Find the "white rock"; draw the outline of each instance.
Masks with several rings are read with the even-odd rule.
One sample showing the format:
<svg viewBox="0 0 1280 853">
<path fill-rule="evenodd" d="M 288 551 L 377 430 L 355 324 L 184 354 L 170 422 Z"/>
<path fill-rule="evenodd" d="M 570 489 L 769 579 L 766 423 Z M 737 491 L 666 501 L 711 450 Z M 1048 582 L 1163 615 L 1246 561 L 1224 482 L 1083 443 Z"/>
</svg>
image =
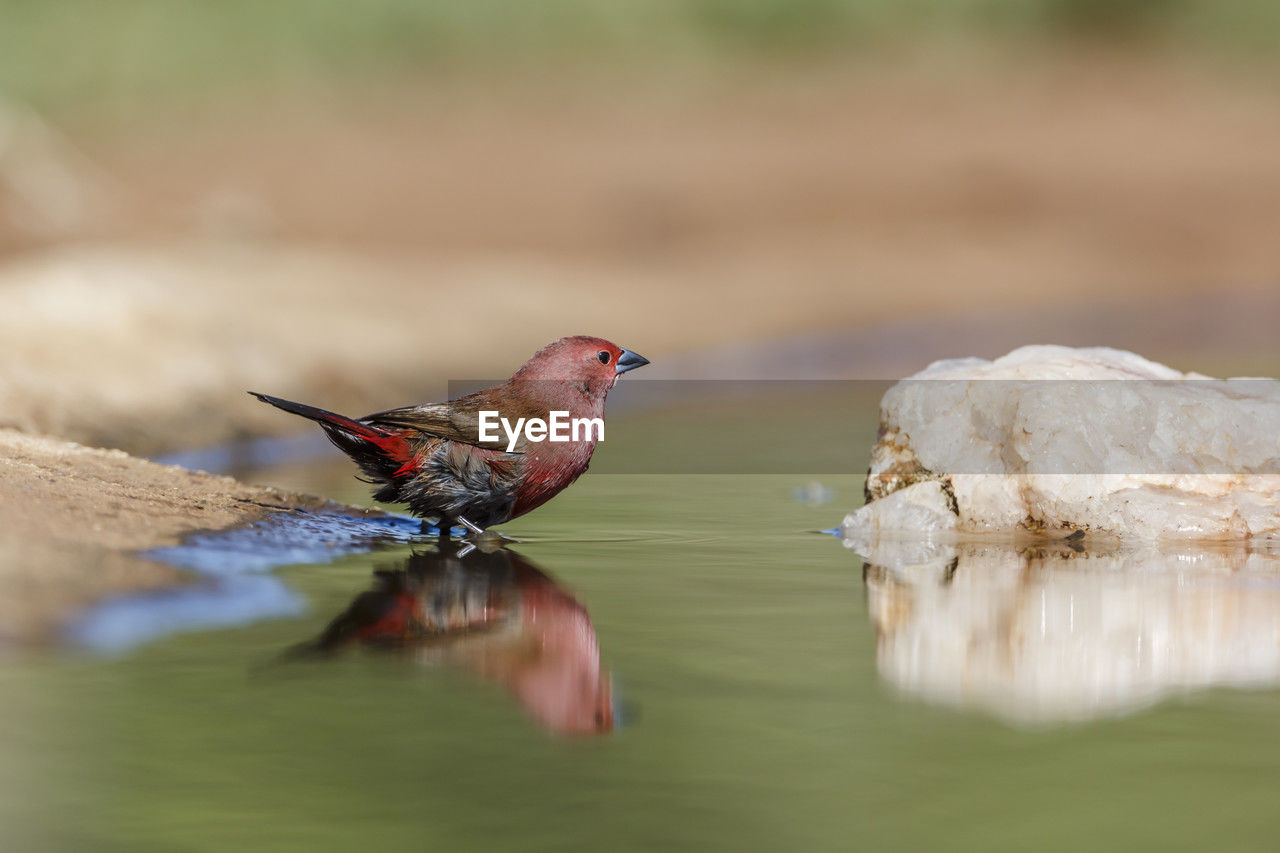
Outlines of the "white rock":
<svg viewBox="0 0 1280 853">
<path fill-rule="evenodd" d="M 1280 685 L 1280 557 L 1244 546 L 1123 549 L 1104 554 L 1078 552 L 1065 545 L 1020 549 L 968 542 L 959 546 L 936 544 L 932 550 L 883 548 L 878 557 L 889 565 L 868 561 L 866 577 L 869 611 L 876 630 L 877 667 L 882 677 L 903 693 L 930 703 L 982 710 L 1018 723 L 1068 722 L 1127 713 L 1174 695 L 1221 686 L 1256 687 Z"/>
<path fill-rule="evenodd" d="M 1280 536 L 1280 382 L 1268 379 L 1216 379 L 1175 370 L 1120 350 L 1035 346 L 1022 348 L 994 361 L 964 359 L 939 362 L 892 387 L 881 401 L 880 437 L 873 449 L 867 487 L 869 504 L 845 518 L 845 535 L 864 542 L 889 533 L 929 537 L 1045 533 L 1057 536 L 1078 532 L 1144 540 L 1228 540 Z M 936 512 L 939 494 L 953 507 L 952 519 Z"/>
</svg>

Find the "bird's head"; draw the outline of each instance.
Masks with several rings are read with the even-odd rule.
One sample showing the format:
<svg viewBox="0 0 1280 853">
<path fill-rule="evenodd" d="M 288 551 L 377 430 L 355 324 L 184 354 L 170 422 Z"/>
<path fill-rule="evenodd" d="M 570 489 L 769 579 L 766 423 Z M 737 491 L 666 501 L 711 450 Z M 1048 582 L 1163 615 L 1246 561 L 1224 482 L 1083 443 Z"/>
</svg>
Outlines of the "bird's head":
<svg viewBox="0 0 1280 853">
<path fill-rule="evenodd" d="M 555 383 L 548 390 L 556 396 L 563 394 L 583 394 L 589 397 L 602 398 L 615 383 L 621 374 L 649 363 L 644 357 L 602 338 L 586 336 L 572 336 L 560 339 L 540 349 L 512 376 L 515 381 Z"/>
</svg>

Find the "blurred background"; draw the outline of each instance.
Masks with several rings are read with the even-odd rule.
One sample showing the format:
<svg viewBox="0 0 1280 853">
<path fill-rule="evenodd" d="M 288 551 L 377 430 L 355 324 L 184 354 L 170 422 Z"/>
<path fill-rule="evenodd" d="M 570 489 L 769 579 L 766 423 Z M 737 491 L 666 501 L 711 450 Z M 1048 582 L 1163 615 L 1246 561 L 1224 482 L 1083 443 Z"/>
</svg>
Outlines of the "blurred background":
<svg viewBox="0 0 1280 853">
<path fill-rule="evenodd" d="M 819 531 L 859 504 L 880 389 L 938 357 L 996 356 L 1026 342 L 1121 346 L 1187 371 L 1280 373 L 1280 4 L 1266 0 L 300 0 L 0 0 L 0 425 L 174 460 L 174 451 L 291 444 L 235 440 L 309 429 L 319 454 L 189 463 L 348 502 L 368 502 L 368 490 L 314 429 L 248 398 L 251 389 L 355 413 L 443 397 L 451 384 L 505 376 L 538 347 L 567 333 L 605 336 L 654 362 L 620 384 L 591 476 L 507 530 L 521 541 L 509 558 L 526 580 L 505 594 L 545 620 L 545 658 L 523 625 L 419 654 L 278 663 L 388 581 L 451 589 L 405 545 L 247 576 L 228 569 L 173 592 L 107 601 L 101 613 L 129 615 L 134 637 L 215 624 L 243 627 L 168 636 L 117 658 L 5 650 L 0 670 L 0 836 L 6 849 L 472 849 L 844 849 L 854 837 L 869 849 L 1267 849 L 1277 836 L 1271 786 L 1280 765 L 1280 589 L 1272 564 L 1181 553 L 1134 563 L 1035 549 L 1003 556 L 951 553 L 910 574 L 861 560 Z M 172 471 L 137 476 L 120 456 L 102 456 L 95 481 L 71 465 L 18 480 L 0 457 L 0 497 L 29 511 L 0 530 L 0 627 L 99 597 L 113 583 L 146 590 L 173 579 L 98 546 L 118 530 L 157 535 L 141 506 L 163 504 Z M 676 379 L 811 380 L 715 384 L 768 392 L 715 405 L 636 411 L 623 396 Z M 549 736 L 607 697 L 617 732 L 587 745 Z M 40 513 L 62 523 L 46 551 L 20 550 L 41 539 Z M 502 578 L 482 565 L 457 600 Z M 692 435 L 718 439 L 722 470 Z M 71 494 L 62 511 L 41 492 Z"/>
<path fill-rule="evenodd" d="M 0 1 L 0 423 L 148 454 L 298 427 L 242 395 L 248 387 L 358 412 L 443 394 L 448 380 L 504 376 L 537 347 L 566 333 L 603 335 L 652 358 L 649 378 L 895 378 L 942 356 L 995 355 L 1021 343 L 1116 344 L 1188 369 L 1263 372 L 1280 312 L 1280 5 L 1258 0 L 548 0 L 310 2 Z"/>
</svg>

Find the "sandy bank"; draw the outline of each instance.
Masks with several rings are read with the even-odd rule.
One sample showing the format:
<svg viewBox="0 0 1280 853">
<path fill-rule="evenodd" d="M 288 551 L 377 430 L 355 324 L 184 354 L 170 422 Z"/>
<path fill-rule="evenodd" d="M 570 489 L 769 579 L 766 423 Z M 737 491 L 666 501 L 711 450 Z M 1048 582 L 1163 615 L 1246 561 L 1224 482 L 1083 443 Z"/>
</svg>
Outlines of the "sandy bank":
<svg viewBox="0 0 1280 853">
<path fill-rule="evenodd" d="M 244 485 L 232 479 L 158 465 L 118 451 L 101 450 L 0 429 L 0 517 L 5 521 L 0 534 L 0 639 L 25 643 L 53 640 L 63 623 L 81 607 L 115 594 L 183 584 L 184 576 L 174 568 L 134 556 L 136 551 L 172 544 L 191 531 L 222 529 L 258 520 L 277 510 L 338 508 L 335 504 L 266 488 Z"/>
</svg>

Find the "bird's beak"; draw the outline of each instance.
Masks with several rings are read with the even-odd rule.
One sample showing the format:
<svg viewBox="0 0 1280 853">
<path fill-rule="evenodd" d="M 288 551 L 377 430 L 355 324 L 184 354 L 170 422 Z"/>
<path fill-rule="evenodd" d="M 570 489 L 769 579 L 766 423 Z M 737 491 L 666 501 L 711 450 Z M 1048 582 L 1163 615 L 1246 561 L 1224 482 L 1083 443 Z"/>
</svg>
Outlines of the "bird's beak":
<svg viewBox="0 0 1280 853">
<path fill-rule="evenodd" d="M 623 349 L 616 362 L 615 374 L 621 374 L 633 369 L 643 366 L 649 363 L 647 359 L 632 351 Z"/>
</svg>

